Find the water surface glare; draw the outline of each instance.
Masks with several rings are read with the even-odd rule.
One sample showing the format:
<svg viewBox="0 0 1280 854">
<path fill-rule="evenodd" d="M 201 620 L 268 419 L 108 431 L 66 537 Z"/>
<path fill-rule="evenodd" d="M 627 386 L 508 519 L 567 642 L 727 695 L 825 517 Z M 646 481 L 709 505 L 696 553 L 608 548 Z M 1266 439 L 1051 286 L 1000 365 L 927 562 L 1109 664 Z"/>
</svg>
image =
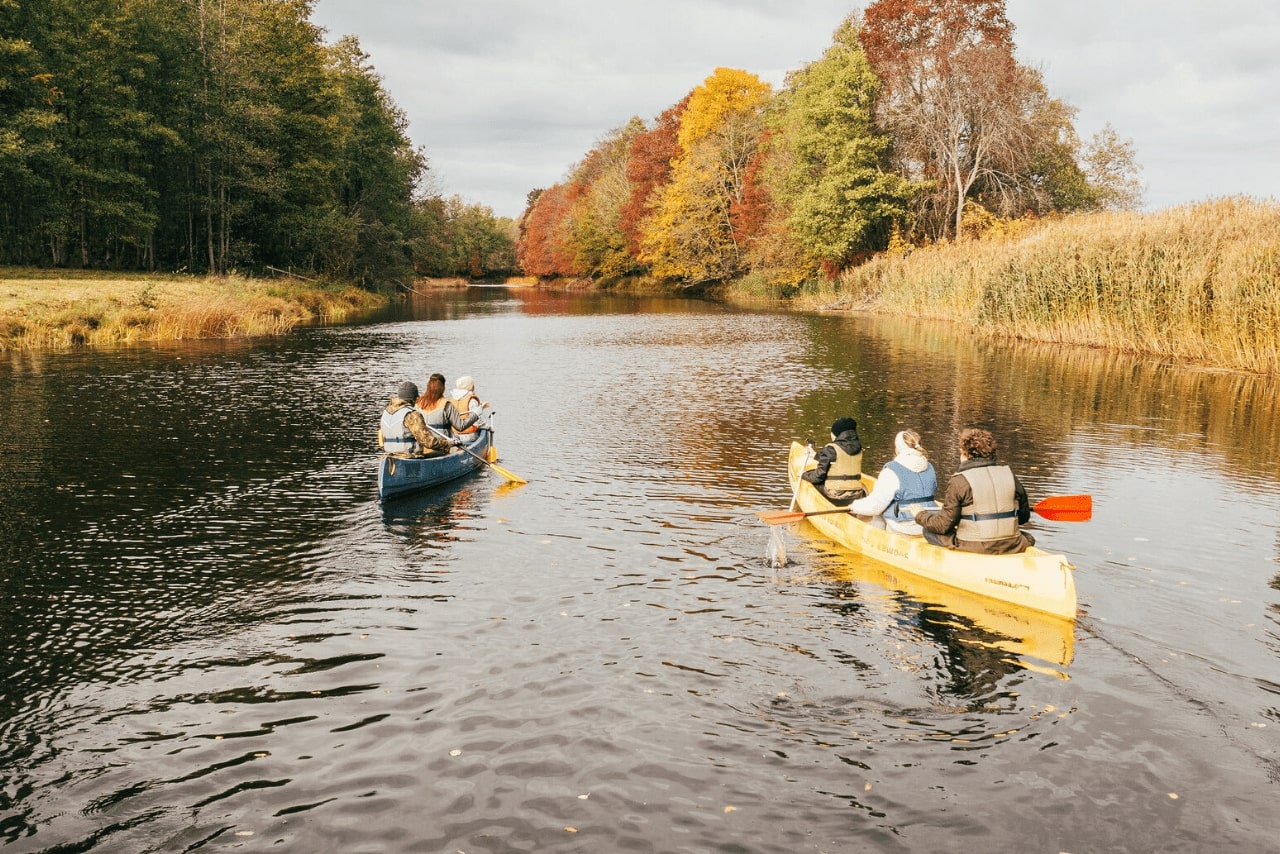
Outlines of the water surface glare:
<svg viewBox="0 0 1280 854">
<path fill-rule="evenodd" d="M 7 852 L 172 852 L 176 851 L 445 852 L 1243 851 L 1280 848 L 1280 391 L 1276 378 L 1207 372 L 1079 350 L 980 343 L 956 329 L 885 319 L 776 314 L 695 302 L 479 288 L 419 298 L 372 324 L 302 330 L 284 338 L 87 352 L 6 354 L 0 368 L 0 765 L 0 846 Z M 919 429 L 943 479 L 954 470 L 958 427 L 988 426 L 1033 496 L 1090 492 L 1096 511 L 1091 523 L 1034 523 L 1038 540 L 1074 563 L 1082 611 L 1073 626 L 1027 618 L 916 581 L 824 542 L 804 523 L 775 535 L 752 511 L 786 507 L 785 459 L 792 438 L 823 439 L 833 418 L 856 416 L 872 474 L 889 456 L 897 429 Z M 494 403 L 501 464 L 530 482 L 514 487 L 491 471 L 381 505 L 374 493 L 376 415 L 397 382 L 471 373 L 481 397 Z"/>
</svg>

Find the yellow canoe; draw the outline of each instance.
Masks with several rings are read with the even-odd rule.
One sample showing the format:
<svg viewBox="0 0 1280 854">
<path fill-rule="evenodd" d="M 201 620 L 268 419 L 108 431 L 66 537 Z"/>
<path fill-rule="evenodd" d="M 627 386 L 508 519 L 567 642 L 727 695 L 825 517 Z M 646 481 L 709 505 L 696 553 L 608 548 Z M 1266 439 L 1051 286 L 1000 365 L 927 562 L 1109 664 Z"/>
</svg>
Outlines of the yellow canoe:
<svg viewBox="0 0 1280 854">
<path fill-rule="evenodd" d="M 1035 547 L 1016 555 L 984 555 L 948 549 L 930 544 L 921 537 L 908 537 L 867 523 L 846 512 L 811 516 L 806 519 L 825 536 L 845 548 L 869 556 L 906 572 L 953 588 L 1070 620 L 1076 617 L 1077 599 L 1072 566 L 1063 555 L 1052 554 Z M 798 509 L 810 513 L 836 509 L 813 485 L 800 479 L 800 474 L 812 465 L 812 458 L 805 446 L 793 442 L 789 456 L 788 473 Z M 869 492 L 874 485 L 874 479 L 864 474 L 863 479 Z"/>
<path fill-rule="evenodd" d="M 836 562 L 824 570 L 839 580 L 868 586 L 862 594 L 889 613 L 906 615 L 909 606 L 893 594 L 900 591 L 923 608 L 936 609 L 931 619 L 937 623 L 939 612 L 953 617 L 944 627 L 957 643 L 974 650 L 973 655 L 991 655 L 1002 661 L 1011 661 L 1019 667 L 1068 679 L 1065 668 L 1074 658 L 1074 621 L 958 589 L 890 566 L 881 561 L 847 549 L 829 539 L 809 522 L 797 529 L 797 534 L 811 539 L 814 550 L 837 558 Z M 885 591 L 880 595 L 873 593 L 874 587 Z"/>
</svg>

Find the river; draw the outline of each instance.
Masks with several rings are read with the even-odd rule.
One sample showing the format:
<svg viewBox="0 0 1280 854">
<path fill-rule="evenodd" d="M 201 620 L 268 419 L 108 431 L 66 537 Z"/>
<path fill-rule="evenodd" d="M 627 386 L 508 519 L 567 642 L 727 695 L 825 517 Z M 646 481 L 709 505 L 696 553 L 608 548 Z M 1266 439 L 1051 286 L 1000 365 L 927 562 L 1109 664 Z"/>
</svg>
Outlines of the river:
<svg viewBox="0 0 1280 854">
<path fill-rule="evenodd" d="M 7 852 L 417 852 L 1280 851 L 1280 381 L 1068 348 L 982 342 L 955 328 L 897 320 L 779 313 L 688 301 L 475 288 L 419 297 L 371 323 L 301 329 L 285 337 L 62 353 L 4 353 L 0 371 L 0 845 Z M 772 530 L 753 511 L 787 507 L 785 457 L 792 438 L 822 439 L 839 415 L 856 417 L 872 474 L 888 458 L 897 429 L 917 428 L 944 480 L 954 469 L 958 428 L 988 426 L 1035 502 L 1046 495 L 1093 494 L 1091 522 L 1033 522 L 1039 543 L 1074 563 L 1080 614 L 1065 630 L 1008 624 L 822 541 L 807 524 Z M 518 487 L 485 470 L 446 487 L 379 505 L 374 482 L 376 416 L 398 382 L 471 373 L 481 397 L 493 403 L 501 465 L 530 481 Z"/>
</svg>

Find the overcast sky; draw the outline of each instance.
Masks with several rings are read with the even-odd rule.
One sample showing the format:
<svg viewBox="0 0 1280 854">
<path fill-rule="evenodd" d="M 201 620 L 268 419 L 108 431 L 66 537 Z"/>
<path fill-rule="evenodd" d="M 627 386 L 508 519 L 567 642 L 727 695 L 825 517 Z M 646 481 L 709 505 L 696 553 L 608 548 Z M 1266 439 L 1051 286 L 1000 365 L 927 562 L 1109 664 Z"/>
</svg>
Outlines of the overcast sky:
<svg viewBox="0 0 1280 854">
<path fill-rule="evenodd" d="M 490 206 L 497 215 L 519 216 L 529 190 L 554 185 L 608 132 L 634 115 L 650 121 L 721 66 L 744 69 L 779 87 L 786 73 L 820 58 L 845 15 L 866 3 L 832 0 L 316 0 L 312 20 L 326 30 L 326 41 L 355 34 L 391 95 L 408 116 L 410 137 L 426 151 L 439 191 Z M 1077 108 L 1076 129 L 1084 140 L 1108 122 L 1136 146 L 1149 210 L 1236 193 L 1280 200 L 1280 3 L 1275 0 L 1007 0 L 1020 60 L 1043 70 L 1050 93 Z"/>
</svg>

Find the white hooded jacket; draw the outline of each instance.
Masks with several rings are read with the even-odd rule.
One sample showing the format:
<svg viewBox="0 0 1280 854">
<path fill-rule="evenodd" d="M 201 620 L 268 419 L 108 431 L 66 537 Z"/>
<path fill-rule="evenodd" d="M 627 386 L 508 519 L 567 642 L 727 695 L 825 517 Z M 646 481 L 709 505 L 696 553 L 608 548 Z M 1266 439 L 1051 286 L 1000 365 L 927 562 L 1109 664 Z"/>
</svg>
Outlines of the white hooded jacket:
<svg viewBox="0 0 1280 854">
<path fill-rule="evenodd" d="M 897 474 L 886 465 L 879 474 L 872 492 L 864 498 L 856 500 L 849 505 L 849 512 L 861 516 L 880 516 L 893 503 L 901 485 Z M 927 457 L 917 449 L 907 446 L 900 435 L 895 439 L 896 461 L 912 472 L 924 472 L 930 465 Z M 910 535 L 922 535 L 922 528 L 914 522 L 884 519 L 885 525 L 891 530 Z"/>
</svg>

